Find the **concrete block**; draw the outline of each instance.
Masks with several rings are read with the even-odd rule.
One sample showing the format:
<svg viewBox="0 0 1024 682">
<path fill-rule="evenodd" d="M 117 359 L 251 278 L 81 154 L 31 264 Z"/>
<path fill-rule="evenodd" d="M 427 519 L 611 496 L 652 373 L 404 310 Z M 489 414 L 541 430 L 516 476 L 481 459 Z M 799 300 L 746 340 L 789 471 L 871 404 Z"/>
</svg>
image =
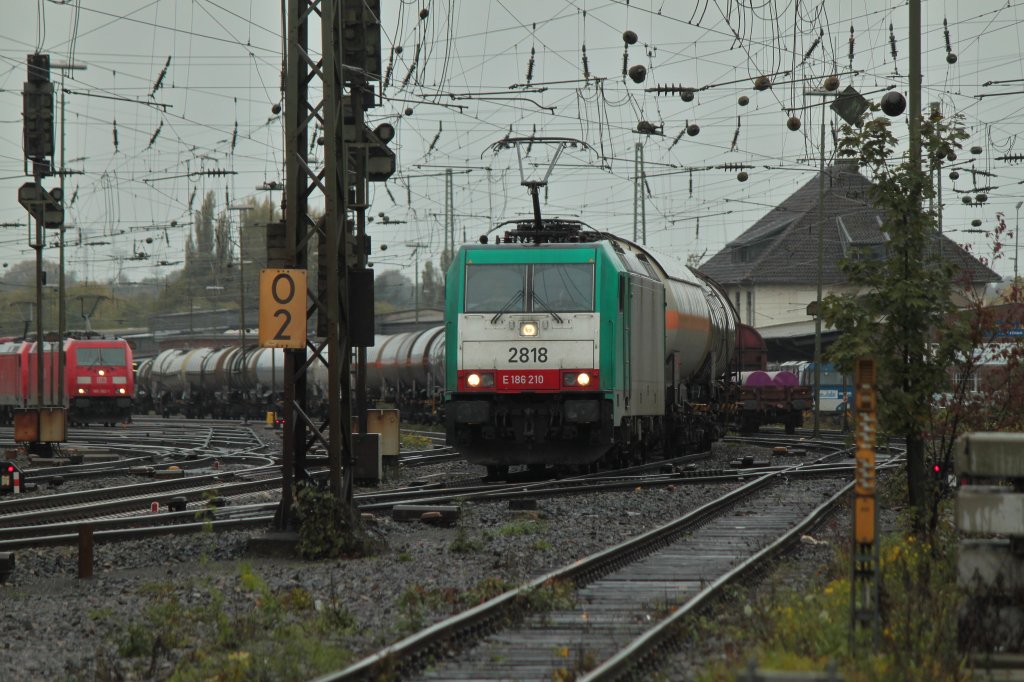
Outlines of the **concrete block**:
<svg viewBox="0 0 1024 682">
<path fill-rule="evenodd" d="M 1024 536 L 1024 493 L 1014 493 L 1005 488 L 990 486 L 962 486 L 957 494 L 955 515 L 957 526 L 962 533 L 1000 534 L 1019 537 Z"/>
<path fill-rule="evenodd" d="M 956 468 L 957 473 L 981 477 L 1008 478 L 1024 478 L 1024 433 L 977 432 L 962 435 L 957 440 L 955 446 Z"/>
</svg>

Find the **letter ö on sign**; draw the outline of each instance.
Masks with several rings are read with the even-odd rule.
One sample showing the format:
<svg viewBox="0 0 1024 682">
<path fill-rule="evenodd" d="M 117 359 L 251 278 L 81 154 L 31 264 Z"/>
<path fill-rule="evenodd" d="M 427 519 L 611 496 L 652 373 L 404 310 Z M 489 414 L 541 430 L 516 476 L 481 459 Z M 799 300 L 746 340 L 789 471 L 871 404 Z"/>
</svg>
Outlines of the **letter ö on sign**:
<svg viewBox="0 0 1024 682">
<path fill-rule="evenodd" d="M 260 274 L 260 345 L 264 347 L 301 348 L 305 346 L 306 328 L 306 271 L 302 269 L 263 269 Z"/>
</svg>

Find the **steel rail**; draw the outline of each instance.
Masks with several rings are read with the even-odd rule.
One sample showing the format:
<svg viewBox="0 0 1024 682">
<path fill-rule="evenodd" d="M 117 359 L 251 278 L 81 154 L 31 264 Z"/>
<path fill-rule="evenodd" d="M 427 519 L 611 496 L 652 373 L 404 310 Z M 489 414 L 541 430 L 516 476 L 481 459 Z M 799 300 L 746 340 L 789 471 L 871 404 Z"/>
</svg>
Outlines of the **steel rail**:
<svg viewBox="0 0 1024 682">
<path fill-rule="evenodd" d="M 143 493 L 136 492 L 128 496 L 115 499 L 100 499 L 89 503 L 66 506 L 52 506 L 9 514 L 0 518 L 7 523 L 16 522 L 17 526 L 38 525 L 41 520 L 79 516 L 147 509 L 153 501 L 165 506 L 172 497 L 185 497 L 187 501 L 196 501 L 211 490 L 216 490 L 220 496 L 240 495 L 274 488 L 280 485 L 280 477 L 230 483 L 219 482 L 205 476 L 182 479 L 159 483 L 177 483 L 180 487 L 174 488 L 148 489 Z"/>
<path fill-rule="evenodd" d="M 855 482 L 851 481 L 827 500 L 813 510 L 800 522 L 766 546 L 711 582 L 708 586 L 679 606 L 667 617 L 636 638 L 593 670 L 578 678 L 578 682 L 610 682 L 628 677 L 636 669 L 645 665 L 656 650 L 670 640 L 683 620 L 722 595 L 724 588 L 780 556 L 802 536 L 809 533 L 838 509 L 842 500 L 853 490 Z M 878 468 L 890 468 L 898 462 L 894 461 Z"/>
<path fill-rule="evenodd" d="M 86 525 L 94 527 L 94 542 L 111 542 L 126 541 L 169 534 L 181 534 L 212 531 L 217 532 L 247 528 L 266 526 L 273 520 L 273 510 L 278 505 L 253 505 L 253 514 L 221 519 L 216 518 L 196 520 L 197 515 L 205 513 L 207 509 L 195 511 L 175 512 L 159 515 L 167 518 L 172 515 L 189 516 L 194 520 L 184 523 L 163 523 L 152 525 L 121 527 L 112 527 L 125 519 L 96 520 L 85 522 L 76 522 L 67 525 L 75 528 L 60 528 L 73 531 L 53 534 L 0 540 L 0 551 L 10 551 L 32 547 L 73 546 L 79 542 L 77 528 Z"/>
<path fill-rule="evenodd" d="M 403 668 L 415 666 L 417 657 L 440 643 L 465 632 L 484 631 L 494 622 L 525 606 L 530 593 L 546 584 L 571 580 L 577 583 L 593 579 L 650 553 L 669 543 L 678 536 L 704 523 L 709 519 L 771 483 L 776 474 L 770 474 L 756 479 L 697 509 L 674 521 L 591 555 L 568 566 L 552 571 L 493 598 L 473 608 L 441 621 L 339 671 L 316 678 L 315 682 L 339 682 L 347 680 L 385 678 Z"/>
</svg>

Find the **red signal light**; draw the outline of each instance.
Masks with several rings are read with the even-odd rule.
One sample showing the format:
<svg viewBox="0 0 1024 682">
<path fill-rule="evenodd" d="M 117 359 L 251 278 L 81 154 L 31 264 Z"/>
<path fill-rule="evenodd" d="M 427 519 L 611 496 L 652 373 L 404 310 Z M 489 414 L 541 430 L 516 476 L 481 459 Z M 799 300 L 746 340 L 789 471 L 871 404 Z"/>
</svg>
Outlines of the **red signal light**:
<svg viewBox="0 0 1024 682">
<path fill-rule="evenodd" d="M 13 465 L 8 465 L 7 470 L 8 473 L 13 473 L 15 469 Z"/>
<path fill-rule="evenodd" d="M 939 473 L 941 470 L 941 469 L 940 465 L 936 464 L 933 466 L 933 470 L 935 473 Z"/>
</svg>

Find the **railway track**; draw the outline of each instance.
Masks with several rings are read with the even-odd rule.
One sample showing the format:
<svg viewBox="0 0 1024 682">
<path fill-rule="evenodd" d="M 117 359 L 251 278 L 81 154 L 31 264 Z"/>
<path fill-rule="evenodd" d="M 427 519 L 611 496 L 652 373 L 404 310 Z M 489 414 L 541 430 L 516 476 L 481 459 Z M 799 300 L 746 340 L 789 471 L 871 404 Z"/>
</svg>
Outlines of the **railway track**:
<svg viewBox="0 0 1024 682">
<path fill-rule="evenodd" d="M 173 439 L 181 426 L 158 419 L 155 425 L 167 427 L 170 433 L 156 436 L 168 449 L 158 449 L 163 464 L 173 463 L 194 473 L 179 478 L 68 493 L 32 496 L 0 502 L 0 550 L 75 543 L 77 528 L 86 521 L 95 527 L 98 541 L 127 540 L 141 535 L 265 526 L 271 522 L 278 502 L 251 503 L 253 493 L 277 490 L 281 483 L 278 467 L 267 457 L 253 454 L 263 446 L 252 430 L 235 422 L 187 424 L 189 450 L 180 450 L 181 443 Z M 778 465 L 739 469 L 688 470 L 711 454 L 704 452 L 622 469 L 551 480 L 516 480 L 494 484 L 473 477 L 447 485 L 415 485 L 386 491 L 357 494 L 356 501 L 360 511 L 383 513 L 400 504 L 450 504 L 468 501 L 490 502 L 531 497 L 535 498 L 691 483 L 733 483 L 784 469 Z M 141 462 L 157 459 L 157 450 L 153 454 L 127 460 L 31 471 L 39 482 L 49 477 L 93 477 L 138 472 Z M 458 455 L 449 449 L 402 453 L 402 466 L 415 467 L 436 462 L 432 458 L 453 459 Z M 849 465 L 819 464 L 816 460 L 801 469 L 801 475 L 830 475 L 836 470 L 849 471 Z M 807 443 L 802 445 L 832 458 L 839 445 L 829 442 Z M 185 508 L 176 512 L 148 513 L 153 501 L 163 508 L 176 498 Z M 236 471 L 212 471 L 211 465 L 232 462 Z M 221 505 L 230 502 L 230 506 L 210 507 L 211 496 Z M 768 442 L 775 444 L 786 439 L 773 437 Z"/>
<path fill-rule="evenodd" d="M 320 678 L 320 682 L 362 679 L 486 680 L 615 679 L 633 669 L 670 639 L 684 617 L 716 597 L 724 586 L 776 556 L 796 538 L 810 530 L 833 509 L 849 489 L 850 469 L 844 465 L 816 473 L 831 477 L 810 491 L 796 478 L 812 466 L 796 465 L 759 475 L 708 504 L 668 524 L 548 574 L 410 636 L 341 671 Z M 839 450 L 830 459 L 842 458 L 846 452 Z M 834 462 L 821 462 L 817 469 L 825 469 Z"/>
</svg>

